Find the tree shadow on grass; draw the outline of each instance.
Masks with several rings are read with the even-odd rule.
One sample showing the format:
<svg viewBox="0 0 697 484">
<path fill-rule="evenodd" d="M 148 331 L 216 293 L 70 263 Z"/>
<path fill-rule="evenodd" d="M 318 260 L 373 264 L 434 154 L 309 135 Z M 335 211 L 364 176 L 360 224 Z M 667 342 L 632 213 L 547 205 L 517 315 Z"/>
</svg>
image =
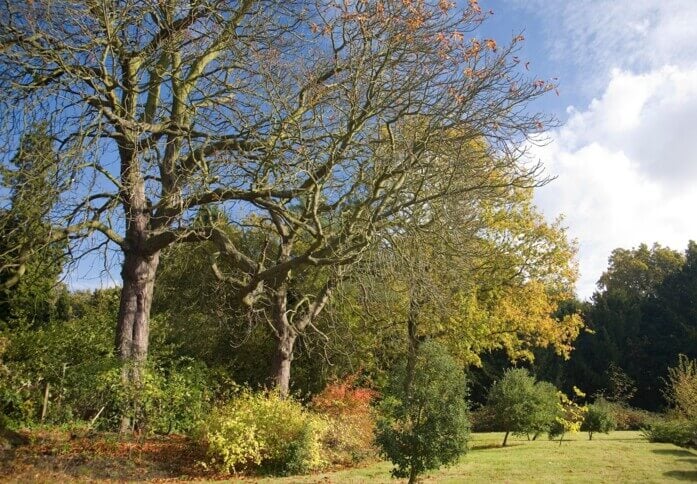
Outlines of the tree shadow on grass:
<svg viewBox="0 0 697 484">
<path fill-rule="evenodd" d="M 655 449 L 651 452 L 662 455 L 678 457 L 675 462 L 687 463 L 695 465 L 697 469 L 697 454 L 688 450 L 682 449 Z M 686 481 L 697 482 L 697 470 L 685 471 L 687 470 L 674 470 L 665 472 L 664 475 L 669 478 L 677 480 Z"/>
<path fill-rule="evenodd" d="M 523 443 L 509 443 L 504 447 L 499 443 L 488 443 L 484 444 L 475 444 L 468 450 L 473 451 L 485 450 L 496 449 L 506 449 L 526 445 Z"/>
<path fill-rule="evenodd" d="M 594 438 L 593 441 L 602 441 L 625 442 L 647 442 L 647 439 L 641 435 L 636 433 L 628 437 L 624 431 L 619 432 L 612 432 L 608 434 L 594 434 Z"/>
<path fill-rule="evenodd" d="M 658 454 L 662 455 L 666 455 L 680 457 L 690 457 L 694 458 L 697 457 L 697 454 L 694 453 L 687 450 L 679 449 L 653 449 L 652 452 Z"/>
<path fill-rule="evenodd" d="M 687 481 L 696 482 L 697 480 L 697 471 L 679 471 L 669 471 L 664 473 L 663 475 L 671 479 Z"/>
</svg>

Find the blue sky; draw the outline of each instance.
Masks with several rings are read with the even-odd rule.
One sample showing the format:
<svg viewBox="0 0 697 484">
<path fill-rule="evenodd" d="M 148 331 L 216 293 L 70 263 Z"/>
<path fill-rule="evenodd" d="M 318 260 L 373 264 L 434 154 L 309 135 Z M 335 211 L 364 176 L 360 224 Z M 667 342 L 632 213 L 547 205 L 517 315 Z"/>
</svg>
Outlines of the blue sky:
<svg viewBox="0 0 697 484">
<path fill-rule="evenodd" d="M 543 161 L 548 174 L 557 178 L 536 193 L 536 202 L 550 220 L 563 213 L 571 237 L 578 241 L 580 278 L 577 288 L 580 298 L 589 298 L 613 248 L 657 242 L 683 251 L 689 239 L 697 239 L 697 149 L 697 32 L 697 0 L 479 0 L 481 7 L 495 12 L 478 34 L 502 42 L 523 31 L 526 39 L 520 58 L 530 62 L 530 72 L 543 79 L 559 78 L 559 96 L 552 93 L 537 103 L 535 108 L 555 114 L 562 124 L 548 133 L 548 142 L 544 147 L 531 146 L 531 157 Z M 68 283 L 76 289 L 115 284 L 118 279 L 118 267 L 113 256 L 109 262 L 88 258 L 68 276 Z"/>
</svg>

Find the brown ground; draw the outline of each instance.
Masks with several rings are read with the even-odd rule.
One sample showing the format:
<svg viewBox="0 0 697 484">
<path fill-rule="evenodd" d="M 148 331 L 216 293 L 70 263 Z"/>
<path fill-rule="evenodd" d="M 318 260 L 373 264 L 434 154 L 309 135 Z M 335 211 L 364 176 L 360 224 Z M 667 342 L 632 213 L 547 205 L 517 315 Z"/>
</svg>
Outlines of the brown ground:
<svg viewBox="0 0 697 484">
<path fill-rule="evenodd" d="M 31 440 L 31 444 L 8 450 L 0 450 L 0 482 L 78 482 L 141 481 L 146 480 L 160 482 L 183 480 L 213 480 L 225 478 L 205 469 L 200 463 L 204 458 L 202 452 L 190 439 L 178 435 L 143 437 L 135 436 L 123 437 L 117 434 L 105 433 L 72 432 L 55 430 L 45 430 L 25 433 Z"/>
</svg>

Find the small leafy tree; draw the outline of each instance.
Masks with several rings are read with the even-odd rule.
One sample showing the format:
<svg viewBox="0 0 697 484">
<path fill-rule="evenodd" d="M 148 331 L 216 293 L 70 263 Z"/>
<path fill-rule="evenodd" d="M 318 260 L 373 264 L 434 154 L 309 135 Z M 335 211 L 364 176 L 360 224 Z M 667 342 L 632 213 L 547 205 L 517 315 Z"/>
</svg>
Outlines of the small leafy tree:
<svg viewBox="0 0 697 484">
<path fill-rule="evenodd" d="M 588 432 L 589 440 L 592 440 L 593 434 L 599 432 L 608 433 L 616 428 L 616 423 L 611 405 L 604 398 L 599 398 L 591 405 L 589 405 L 583 421 L 581 425 L 581 430 Z"/>
<path fill-rule="evenodd" d="M 534 410 L 530 417 L 531 423 L 529 432 L 533 433 L 533 441 L 539 435 L 549 430 L 551 424 L 559 414 L 559 408 L 557 404 L 558 389 L 551 383 L 544 381 L 535 383 L 533 396 Z"/>
<path fill-rule="evenodd" d="M 644 434 L 650 442 L 668 442 L 685 447 L 697 447 L 697 360 L 693 360 L 680 353 L 677 365 L 668 369 L 667 387 L 664 394 L 673 407 L 665 420 L 659 420 L 650 424 L 649 428 L 644 430 Z"/>
<path fill-rule="evenodd" d="M 490 390 L 487 404 L 491 411 L 495 425 L 505 432 L 504 440 L 502 445 L 506 446 L 509 433 L 520 434 L 538 433 L 547 430 L 558 412 L 557 401 L 557 390 L 552 384 L 545 382 L 536 382 L 534 377 L 525 369 L 509 369 L 504 374 L 503 378 L 493 384 Z"/>
<path fill-rule="evenodd" d="M 402 364 L 392 376 L 383 400 L 379 408 L 380 414 L 376 431 L 376 441 L 381 448 L 382 454 L 394 463 L 392 474 L 396 477 L 409 477 L 409 483 L 415 482 L 419 474 L 454 462 L 465 452 L 469 431 L 466 387 L 462 370 L 443 347 L 434 342 L 426 342 L 419 347 L 415 362 L 413 378 L 407 388 L 406 382 L 407 364 Z"/>
<path fill-rule="evenodd" d="M 588 410 L 586 406 L 577 404 L 573 399 L 569 397 L 561 391 L 558 394 L 558 405 L 559 411 L 558 415 L 552 423 L 550 427 L 549 436 L 550 440 L 559 438 L 559 444 L 561 444 L 566 433 L 571 433 L 578 432 L 581 428 L 585 415 Z M 581 390 L 574 386 L 573 389 L 575 397 L 584 398 L 586 395 Z"/>
</svg>

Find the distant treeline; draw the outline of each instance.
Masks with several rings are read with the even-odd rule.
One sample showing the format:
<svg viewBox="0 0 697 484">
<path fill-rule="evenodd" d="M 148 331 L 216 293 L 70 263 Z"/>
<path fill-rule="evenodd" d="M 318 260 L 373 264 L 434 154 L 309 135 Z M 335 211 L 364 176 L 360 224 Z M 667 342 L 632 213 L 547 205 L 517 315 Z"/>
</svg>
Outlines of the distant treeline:
<svg viewBox="0 0 697 484">
<path fill-rule="evenodd" d="M 697 243 L 690 241 L 684 253 L 655 244 L 651 247 L 643 244 L 633 249 L 615 249 L 611 255 L 608 268 L 598 281 L 598 289 L 588 302 L 570 302 L 559 311 L 581 310 L 586 327 L 577 340 L 569 359 L 565 360 L 548 350 L 536 351 L 536 358 L 531 367 L 540 379 L 549 381 L 569 392 L 574 385 L 584 390 L 589 396 L 601 394 L 610 399 L 625 401 L 634 406 L 649 410 L 659 410 L 666 406 L 665 388 L 668 368 L 676 365 L 680 354 L 693 358 L 697 357 Z M 473 389 L 473 399 L 482 401 L 491 381 L 498 378 L 508 364 L 504 354 L 490 354 L 484 360 L 482 368 L 473 371 L 477 382 Z"/>
</svg>

